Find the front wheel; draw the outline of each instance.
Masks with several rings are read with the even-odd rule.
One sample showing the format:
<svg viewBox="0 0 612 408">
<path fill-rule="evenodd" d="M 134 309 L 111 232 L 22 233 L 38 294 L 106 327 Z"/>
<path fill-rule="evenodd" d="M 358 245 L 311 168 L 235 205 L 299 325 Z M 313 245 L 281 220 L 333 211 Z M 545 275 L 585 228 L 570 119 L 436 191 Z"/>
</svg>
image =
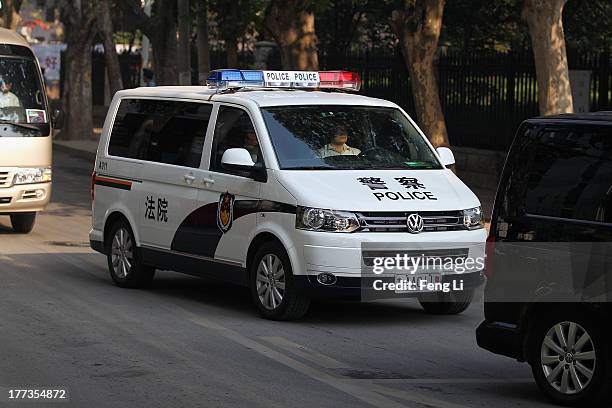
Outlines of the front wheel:
<svg viewBox="0 0 612 408">
<path fill-rule="evenodd" d="M 469 306 L 473 297 L 474 291 L 472 290 L 462 290 L 464 291 L 438 292 L 424 294 L 419 297 L 420 304 L 427 313 L 440 315 L 449 314 L 459 314 L 466 310 Z"/>
<path fill-rule="evenodd" d="M 128 288 L 137 288 L 147 286 L 152 281 L 155 272 L 155 268 L 143 264 L 140 253 L 140 249 L 137 247 L 132 230 L 126 221 L 120 220 L 113 225 L 108 236 L 108 241 L 106 246 L 106 250 L 109 270 L 111 277 L 117 286 Z"/>
<path fill-rule="evenodd" d="M 601 326 L 576 312 L 571 312 L 564 316 L 543 319 L 533 328 L 528 345 L 529 360 L 535 380 L 541 390 L 554 402 L 561 405 L 584 406 L 590 406 L 610 403 L 610 394 L 609 385 L 612 379 L 612 374 L 609 359 L 609 348 Z"/>
<path fill-rule="evenodd" d="M 261 313 L 264 317 L 273 320 L 292 320 L 302 318 L 306 313 L 310 304 L 310 300 L 298 292 L 294 282 L 291 265 L 287 254 L 282 245 L 276 242 L 267 242 L 258 249 L 250 266 L 249 274 L 250 278 L 249 284 L 253 300 Z"/>
<path fill-rule="evenodd" d="M 25 213 L 18 213 L 10 215 L 11 224 L 13 229 L 16 233 L 21 233 L 26 234 L 32 231 L 35 223 L 36 216 L 36 212 L 29 212 Z"/>
</svg>

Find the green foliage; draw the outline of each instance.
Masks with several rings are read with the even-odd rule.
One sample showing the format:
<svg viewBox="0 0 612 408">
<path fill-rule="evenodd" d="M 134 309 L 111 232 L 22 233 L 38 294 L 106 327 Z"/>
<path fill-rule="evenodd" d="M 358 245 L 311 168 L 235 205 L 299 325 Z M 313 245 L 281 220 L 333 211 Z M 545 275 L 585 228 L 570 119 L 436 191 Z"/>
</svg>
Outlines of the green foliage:
<svg viewBox="0 0 612 408">
<path fill-rule="evenodd" d="M 563 22 L 567 47 L 571 50 L 583 51 L 600 50 L 611 50 L 612 46 L 612 1 L 608 0 L 569 0 L 565 6 L 563 14 Z"/>
<path fill-rule="evenodd" d="M 527 25 L 522 21 L 521 14 L 523 0 L 462 0 L 460 1 L 447 1 L 444 13 L 441 42 L 449 43 L 449 48 L 466 50 L 475 49 L 494 49 L 502 51 L 513 49 L 522 49 L 529 45 L 529 35 Z"/>
<path fill-rule="evenodd" d="M 245 34 L 250 24 L 258 24 L 261 17 L 261 10 L 263 10 L 265 1 L 261 0 L 209 0 L 209 9 L 214 13 L 214 18 L 217 24 L 217 29 L 222 39 L 227 40 L 236 40 Z"/>
</svg>

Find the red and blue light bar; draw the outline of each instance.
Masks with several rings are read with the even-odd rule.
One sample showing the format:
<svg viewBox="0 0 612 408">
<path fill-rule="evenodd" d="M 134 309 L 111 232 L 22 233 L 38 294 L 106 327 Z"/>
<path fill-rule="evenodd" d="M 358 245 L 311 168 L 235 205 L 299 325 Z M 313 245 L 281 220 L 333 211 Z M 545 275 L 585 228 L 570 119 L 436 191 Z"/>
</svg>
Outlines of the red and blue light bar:
<svg viewBox="0 0 612 408">
<path fill-rule="evenodd" d="M 207 79 L 207 85 L 219 88 L 308 88 L 331 89 L 338 89 L 354 91 L 359 91 L 361 84 L 360 76 L 356 73 L 347 71 L 284 71 L 222 69 L 211 71 Z"/>
</svg>

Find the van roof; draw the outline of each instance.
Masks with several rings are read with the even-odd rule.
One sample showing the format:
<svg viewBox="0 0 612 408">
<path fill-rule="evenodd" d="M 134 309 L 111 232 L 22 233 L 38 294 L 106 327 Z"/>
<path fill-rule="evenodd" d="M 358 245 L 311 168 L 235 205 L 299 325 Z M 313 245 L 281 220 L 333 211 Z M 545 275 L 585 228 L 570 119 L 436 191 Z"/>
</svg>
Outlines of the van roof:
<svg viewBox="0 0 612 408">
<path fill-rule="evenodd" d="M 0 44 L 5 44 L 22 46 L 30 48 L 28 42 L 19 34 L 15 31 L 3 28 L 0 28 Z"/>
<path fill-rule="evenodd" d="M 166 97 L 217 101 L 222 102 L 235 102 L 246 99 L 250 100 L 261 106 L 308 105 L 323 105 L 327 104 L 396 107 L 394 103 L 381 99 L 368 97 L 352 93 L 316 91 L 292 89 L 266 88 L 252 89 L 242 89 L 232 92 L 220 92 L 217 88 L 205 86 L 160 86 L 158 87 L 144 87 L 120 91 L 118 95 L 122 97 Z"/>
<path fill-rule="evenodd" d="M 543 116 L 538 117 L 534 118 L 528 120 L 528 122 L 547 122 L 545 121 L 554 122 L 581 121 L 598 122 L 612 122 L 612 111 L 600 111 L 596 112 L 591 112 L 566 114 L 562 114 Z"/>
</svg>

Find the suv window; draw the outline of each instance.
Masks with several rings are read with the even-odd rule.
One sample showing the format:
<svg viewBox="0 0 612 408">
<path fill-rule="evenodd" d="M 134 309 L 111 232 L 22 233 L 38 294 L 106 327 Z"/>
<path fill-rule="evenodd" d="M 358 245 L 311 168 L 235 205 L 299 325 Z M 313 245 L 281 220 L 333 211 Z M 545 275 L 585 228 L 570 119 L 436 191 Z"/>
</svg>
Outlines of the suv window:
<svg viewBox="0 0 612 408">
<path fill-rule="evenodd" d="M 593 127 L 581 127 L 583 128 L 543 129 L 537 137 L 534 145 L 530 146 L 533 152 L 526 180 L 525 211 L 532 214 L 591 221 L 612 223 L 612 130 Z"/>
<path fill-rule="evenodd" d="M 126 99 L 121 101 L 114 123 L 109 144 L 109 151 L 110 155 L 196 168 L 200 167 L 204 141 L 213 105 L 203 103 L 146 99 Z"/>
<path fill-rule="evenodd" d="M 222 168 L 221 161 L 224 151 L 230 148 L 244 148 L 248 150 L 252 158 L 255 163 L 262 163 L 263 159 L 253 124 L 248 114 L 245 110 L 238 108 L 226 106 L 220 106 L 217 118 L 212 148 L 210 166 L 210 170 L 224 173 L 237 174 Z"/>
</svg>

